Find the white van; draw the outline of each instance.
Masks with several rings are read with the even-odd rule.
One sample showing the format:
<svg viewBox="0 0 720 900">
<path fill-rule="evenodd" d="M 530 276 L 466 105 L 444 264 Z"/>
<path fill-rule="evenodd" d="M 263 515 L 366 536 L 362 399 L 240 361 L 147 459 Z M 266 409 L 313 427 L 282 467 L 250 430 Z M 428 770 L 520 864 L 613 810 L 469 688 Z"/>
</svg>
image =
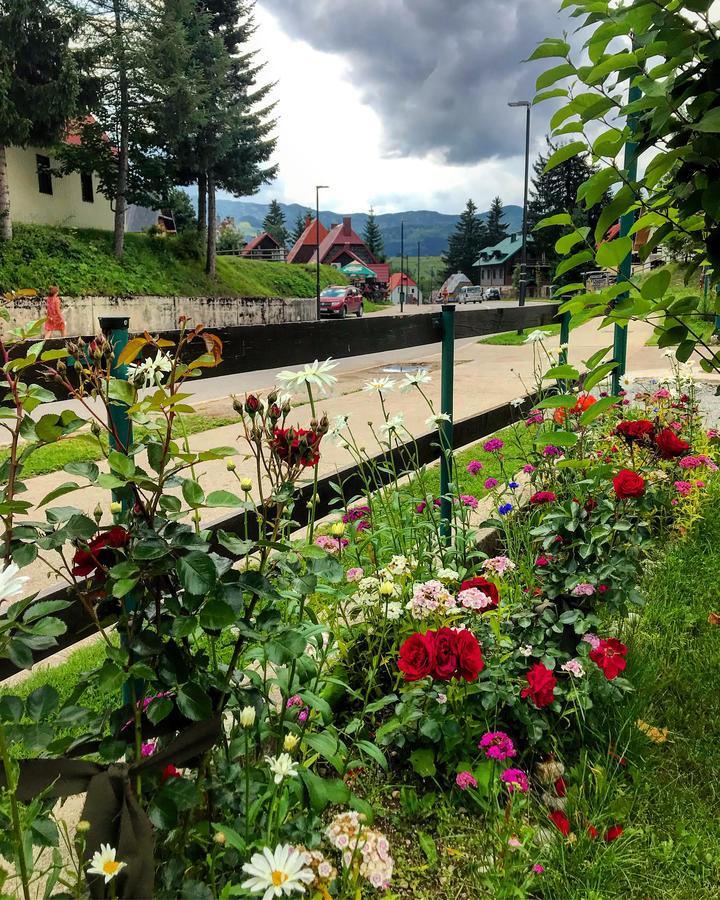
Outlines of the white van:
<svg viewBox="0 0 720 900">
<path fill-rule="evenodd" d="M 484 288 L 474 285 L 465 285 L 460 288 L 457 297 L 457 303 L 480 303 L 484 298 Z"/>
</svg>

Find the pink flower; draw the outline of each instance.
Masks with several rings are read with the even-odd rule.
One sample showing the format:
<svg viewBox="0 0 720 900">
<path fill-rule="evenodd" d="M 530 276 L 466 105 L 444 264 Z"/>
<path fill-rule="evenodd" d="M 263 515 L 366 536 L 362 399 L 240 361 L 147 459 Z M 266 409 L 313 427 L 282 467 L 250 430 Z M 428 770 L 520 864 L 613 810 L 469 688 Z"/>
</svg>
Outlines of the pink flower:
<svg viewBox="0 0 720 900">
<path fill-rule="evenodd" d="M 155 753 L 157 745 L 157 740 L 151 740 L 147 742 L 141 744 L 141 755 L 143 758 L 151 756 Z"/>
<path fill-rule="evenodd" d="M 346 580 L 349 582 L 353 582 L 361 580 L 364 576 L 364 569 L 361 567 L 352 567 L 347 570 L 346 575 Z"/>
<path fill-rule="evenodd" d="M 466 790 L 469 788 L 477 788 L 477 782 L 471 772 L 467 771 L 462 771 L 456 775 L 456 785 L 462 790 Z"/>
<path fill-rule="evenodd" d="M 539 864 L 535 864 L 532 868 L 533 873 L 538 874 L 542 874 L 545 870 L 543 866 Z"/>
<path fill-rule="evenodd" d="M 691 482 L 685 481 L 675 481 L 674 485 L 678 493 L 682 496 L 687 496 L 691 491 L 693 486 Z"/>
<path fill-rule="evenodd" d="M 492 477 L 490 477 L 485 480 L 484 485 L 485 490 L 491 490 L 498 486 L 498 480 Z"/>
<path fill-rule="evenodd" d="M 601 640 L 597 635 L 591 633 L 587 633 L 583 636 L 582 640 L 590 645 L 592 649 L 596 649 L 600 646 Z"/>
<path fill-rule="evenodd" d="M 506 733 L 499 731 L 495 732 L 489 732 L 483 735 L 477 747 L 484 751 L 487 758 L 502 761 L 508 758 L 515 756 L 517 752 L 511 739 Z"/>
<path fill-rule="evenodd" d="M 472 495 L 462 494 L 459 498 L 461 503 L 466 507 L 473 509 L 477 509 L 478 505 L 478 499 Z"/>
<path fill-rule="evenodd" d="M 303 701 L 300 695 L 296 695 L 289 697 L 286 703 L 286 708 L 301 707 L 303 706 Z"/>
<path fill-rule="evenodd" d="M 516 835 L 512 835 L 508 840 L 508 846 L 513 849 L 518 849 L 522 847 L 522 843 Z"/>
<path fill-rule="evenodd" d="M 349 542 L 347 539 L 343 538 L 332 537 L 328 535 L 321 535 L 314 539 L 314 544 L 325 550 L 331 554 L 340 554 L 343 548 L 347 546 Z"/>
<path fill-rule="evenodd" d="M 535 565 L 539 567 L 543 567 L 549 565 L 550 559 L 543 555 L 539 555 L 535 561 Z"/>
<path fill-rule="evenodd" d="M 466 470 L 470 475 L 475 476 L 484 468 L 482 462 L 477 460 L 473 460 L 467 465 Z"/>
<path fill-rule="evenodd" d="M 497 557 L 489 558 L 483 562 L 483 570 L 492 572 L 501 578 L 507 571 L 511 571 L 516 568 L 516 564 L 506 556 L 502 555 Z"/>
<path fill-rule="evenodd" d="M 298 720 L 301 724 L 307 721 L 309 714 L 308 708 L 304 708 L 299 712 L 298 716 Z"/>
<path fill-rule="evenodd" d="M 483 447 L 484 451 L 489 453 L 496 452 L 503 448 L 504 444 L 504 441 L 498 438 L 492 438 L 484 443 Z"/>
<path fill-rule="evenodd" d="M 519 769 L 513 768 L 509 768 L 500 774 L 500 780 L 507 785 L 508 790 L 511 794 L 516 790 L 526 794 L 529 789 L 529 783 L 526 773 Z"/>
<path fill-rule="evenodd" d="M 459 602 L 465 609 L 481 610 L 495 605 L 492 598 L 482 591 L 477 588 L 469 588 L 459 592 L 457 596 Z"/>
<path fill-rule="evenodd" d="M 526 464 L 522 467 L 522 471 L 527 474 L 529 474 L 533 473 L 536 469 L 536 467 L 531 464 Z"/>
<path fill-rule="evenodd" d="M 573 596 L 577 597 L 582 596 L 592 596 L 595 592 L 595 588 L 592 584 L 588 583 L 580 583 L 573 588 L 571 592 Z"/>
<path fill-rule="evenodd" d="M 525 424 L 528 428 L 533 425 L 541 424 L 544 420 L 543 413 L 539 411 L 534 411 L 536 412 L 531 412 L 530 416 L 525 420 Z"/>
<path fill-rule="evenodd" d="M 652 399 L 655 400 L 669 399 L 672 396 L 669 390 L 665 388 L 661 388 L 652 395 Z"/>
</svg>

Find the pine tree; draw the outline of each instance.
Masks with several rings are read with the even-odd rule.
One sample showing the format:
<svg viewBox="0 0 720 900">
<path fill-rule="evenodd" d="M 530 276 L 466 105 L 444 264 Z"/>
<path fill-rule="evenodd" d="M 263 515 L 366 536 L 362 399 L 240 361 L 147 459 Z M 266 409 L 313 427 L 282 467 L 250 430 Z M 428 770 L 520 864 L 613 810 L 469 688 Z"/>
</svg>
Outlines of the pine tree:
<svg viewBox="0 0 720 900">
<path fill-rule="evenodd" d="M 561 226 L 553 226 L 533 231 L 535 225 L 543 218 L 564 212 L 570 214 L 576 226 L 594 228 L 602 210 L 610 199 L 608 194 L 589 211 L 584 210 L 577 201 L 577 189 L 596 170 L 588 161 L 587 157 L 581 155 L 570 158 L 546 173 L 544 169 L 548 158 L 556 148 L 547 140 L 548 147 L 546 155 L 540 154 L 533 165 L 533 175 L 528 210 L 528 234 L 532 236 L 533 255 L 539 259 L 544 268 L 544 275 L 552 282 L 555 267 L 560 258 L 554 248 L 557 240 L 566 230 Z M 565 278 L 575 282 L 577 273 L 571 271 Z"/>
<path fill-rule="evenodd" d="M 0 6 L 0 241 L 12 239 L 11 202 L 7 171 L 6 148 L 12 146 L 48 146 L 60 137 L 68 121 L 75 113 L 78 94 L 77 62 L 69 44 L 76 31 L 77 21 L 61 16 L 53 0 L 13 0 Z"/>
<path fill-rule="evenodd" d="M 494 246 L 502 241 L 507 235 L 508 225 L 503 221 L 504 217 L 503 203 L 500 197 L 496 196 L 493 200 L 485 221 L 488 243 L 484 246 Z"/>
<path fill-rule="evenodd" d="M 385 255 L 383 237 L 375 215 L 374 210 L 371 206 L 367 219 L 366 225 L 363 234 L 363 240 L 376 261 L 381 262 L 385 262 Z"/>
<path fill-rule="evenodd" d="M 461 272 L 473 282 L 478 276 L 474 267 L 480 250 L 488 244 L 487 230 L 485 224 L 478 218 L 476 205 L 469 199 L 463 212 L 460 216 L 454 231 L 450 236 L 448 242 L 448 248 L 442 258 L 445 269 L 444 276 L 446 278 L 453 274 Z"/>
<path fill-rule="evenodd" d="M 307 225 L 308 216 L 312 217 L 309 211 L 304 214 L 299 212 L 295 224 L 291 237 L 292 246 L 294 246 L 303 234 Z"/>
<path fill-rule="evenodd" d="M 286 217 L 277 200 L 273 199 L 270 204 L 268 212 L 263 222 L 263 229 L 277 241 L 281 247 L 285 247 L 289 239 L 289 233 L 286 227 Z"/>
</svg>

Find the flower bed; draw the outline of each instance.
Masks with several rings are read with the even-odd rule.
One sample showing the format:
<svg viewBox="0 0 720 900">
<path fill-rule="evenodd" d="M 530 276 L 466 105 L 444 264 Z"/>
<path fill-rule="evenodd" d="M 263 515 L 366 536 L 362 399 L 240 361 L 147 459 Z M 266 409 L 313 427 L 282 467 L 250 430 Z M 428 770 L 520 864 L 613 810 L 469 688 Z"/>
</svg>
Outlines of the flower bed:
<svg viewBox="0 0 720 900">
<path fill-rule="evenodd" d="M 255 479 L 237 474 L 238 495 L 208 490 L 196 473 L 203 462 L 228 455 L 227 448 L 195 456 L 172 439 L 173 419 L 184 409 L 182 385 L 199 367 L 216 365 L 223 349 L 212 335 L 188 327 L 175 349 L 146 337 L 130 344 L 120 363 L 151 350 L 156 391 L 140 401 L 136 386 L 112 376 L 112 348 L 100 339 L 90 348 L 71 346 L 81 385 L 71 383 L 63 354 L 45 358 L 58 381 L 81 403 L 90 394 L 124 405 L 143 428 L 134 446 L 108 453 L 108 474 L 89 464 L 67 468 L 72 475 L 116 491 L 115 523 L 107 529 L 72 506 L 46 506 L 81 487 L 69 482 L 47 499 L 43 519 L 22 519 L 22 457 L 12 456 L 5 482 L 6 561 L 0 591 L 10 601 L 23 589 L 19 569 L 41 553 L 69 576 L 87 576 L 77 598 L 106 641 L 104 659 L 62 699 L 51 684 L 0 701 L 0 746 L 7 788 L 1 853 L 16 862 L 20 896 L 33 878 L 46 874 L 72 896 L 251 896 L 352 897 L 395 889 L 416 897 L 426 888 L 396 877 L 397 861 L 406 855 L 391 814 L 393 807 L 422 822 L 436 802 L 484 831 L 467 889 L 502 897 L 537 892 L 555 848 L 580 836 L 614 845 L 632 824 L 612 797 L 600 817 L 575 800 L 588 786 L 587 759 L 617 740 L 608 723 L 632 688 L 626 619 L 644 603 L 638 588 L 643 565 L 660 542 L 692 525 L 713 472 L 716 437 L 701 428 L 691 386 L 678 370 L 676 385 L 636 399 L 604 396 L 600 388 L 609 370 L 599 357 L 589 362 L 583 389 L 546 396 L 525 423 L 511 455 L 505 436 L 490 437 L 452 484 L 450 540 L 445 539 L 432 471 L 416 467 L 410 442 L 391 473 L 376 471 L 345 418 L 330 424 L 318 408 L 320 394 L 334 383 L 330 361 L 278 376 L 279 390 L 235 403 Z M 337 520 L 318 528 L 312 512 L 305 539 L 293 540 L 293 504 L 300 482 L 317 479 L 317 464 L 328 438 L 343 443 L 364 472 L 367 501 L 338 492 Z M 57 608 L 22 600 L 0 620 L 1 651 L 23 666 L 58 633 Z M 384 398 L 391 389 L 418 391 L 428 403 L 429 421 L 437 422 L 422 373 L 368 384 L 378 396 L 381 420 L 376 432 L 380 449 L 399 449 L 409 439 L 400 418 L 386 415 Z M 212 505 L 233 506 L 259 522 L 257 542 L 220 531 L 215 553 L 195 514 Z M 476 483 L 491 496 L 502 550 L 490 558 L 479 549 Z M 77 832 L 58 831 L 54 798 L 88 791 Z M 21 386 L 9 369 L 20 429 L 30 404 L 44 402 L 41 388 Z M 67 416 L 46 417 L 34 429 L 39 442 L 56 440 L 78 421 Z M 38 873 L 30 849 L 61 844 L 66 850 Z M 431 832 L 421 829 L 416 839 L 429 867 L 436 866 L 438 849 Z M 309 421 L 294 422 L 290 395 L 301 392 L 309 399 Z M 10 741 L 48 760 L 11 763 Z M 117 615 L 122 641 L 112 642 L 101 625 L 106 613 Z M 564 365 L 544 375 L 573 385 L 580 374 Z M 528 503 L 517 503 L 517 468 L 529 482 Z M 109 699 L 102 708 L 83 699 L 90 689 Z"/>
</svg>

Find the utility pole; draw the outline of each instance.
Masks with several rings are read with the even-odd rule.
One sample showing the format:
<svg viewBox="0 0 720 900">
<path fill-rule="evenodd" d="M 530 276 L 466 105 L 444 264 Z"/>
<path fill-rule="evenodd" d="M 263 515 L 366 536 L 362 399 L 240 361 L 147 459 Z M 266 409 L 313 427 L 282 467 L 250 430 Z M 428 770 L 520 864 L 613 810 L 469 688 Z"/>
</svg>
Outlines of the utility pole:
<svg viewBox="0 0 720 900">
<path fill-rule="evenodd" d="M 401 221 L 401 241 L 400 264 L 400 272 L 401 276 L 400 281 L 400 312 L 404 313 L 404 283 L 405 279 L 404 272 L 404 221 Z"/>
<path fill-rule="evenodd" d="M 316 185 L 316 274 L 316 316 L 319 321 L 321 317 L 320 292 L 320 232 L 319 209 L 319 191 L 322 189 L 327 189 L 328 185 Z"/>
</svg>

